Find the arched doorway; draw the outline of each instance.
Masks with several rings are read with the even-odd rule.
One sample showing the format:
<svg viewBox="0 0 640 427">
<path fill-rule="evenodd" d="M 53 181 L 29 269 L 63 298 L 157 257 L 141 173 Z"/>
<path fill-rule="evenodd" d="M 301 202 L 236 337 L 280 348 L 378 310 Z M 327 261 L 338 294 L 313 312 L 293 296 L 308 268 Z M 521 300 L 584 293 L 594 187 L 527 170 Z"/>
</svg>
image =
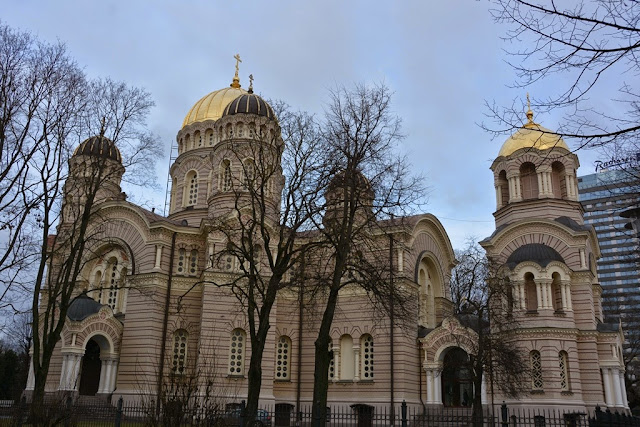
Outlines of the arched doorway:
<svg viewBox="0 0 640 427">
<path fill-rule="evenodd" d="M 90 339 L 87 344 L 85 349 L 85 353 L 82 360 L 79 389 L 79 394 L 92 396 L 97 394 L 100 383 L 101 362 L 100 357 L 100 353 L 101 349 L 99 344 L 94 339 Z"/>
<path fill-rule="evenodd" d="M 443 360 L 442 381 L 442 402 L 445 407 L 468 407 L 472 405 L 473 399 L 473 384 L 468 355 L 465 351 L 458 347 L 453 347 L 447 351 Z"/>
</svg>

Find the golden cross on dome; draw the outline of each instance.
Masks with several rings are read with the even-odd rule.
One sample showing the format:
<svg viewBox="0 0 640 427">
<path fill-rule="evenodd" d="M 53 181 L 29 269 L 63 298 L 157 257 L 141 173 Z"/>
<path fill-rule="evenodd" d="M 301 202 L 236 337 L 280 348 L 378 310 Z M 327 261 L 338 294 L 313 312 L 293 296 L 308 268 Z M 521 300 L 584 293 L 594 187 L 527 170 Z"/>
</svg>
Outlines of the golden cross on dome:
<svg viewBox="0 0 640 427">
<path fill-rule="evenodd" d="M 533 123 L 533 113 L 531 110 L 530 103 L 530 99 L 528 91 L 526 95 L 527 101 L 527 110 L 526 114 L 528 121 L 529 125 Z"/>
<path fill-rule="evenodd" d="M 235 71 L 235 75 L 233 79 L 232 83 L 230 86 L 234 88 L 240 88 L 241 86 L 239 82 L 239 74 L 238 76 L 239 70 L 239 63 L 242 62 L 242 61 L 239 54 L 234 55 L 234 59 L 236 59 Z"/>
<path fill-rule="evenodd" d="M 236 58 L 235 72 L 235 76 L 238 77 L 239 67 L 239 63 L 242 62 L 242 61 L 239 54 L 236 54 L 234 57 L 235 60 Z"/>
</svg>

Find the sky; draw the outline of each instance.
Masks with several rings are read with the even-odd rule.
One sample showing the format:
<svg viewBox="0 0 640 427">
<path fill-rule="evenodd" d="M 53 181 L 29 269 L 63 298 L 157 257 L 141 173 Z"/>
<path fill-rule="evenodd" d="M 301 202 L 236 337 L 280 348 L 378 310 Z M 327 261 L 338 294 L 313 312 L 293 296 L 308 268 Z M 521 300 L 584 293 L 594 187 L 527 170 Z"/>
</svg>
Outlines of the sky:
<svg viewBox="0 0 640 427">
<path fill-rule="evenodd" d="M 252 1 L 172 1 L 0 0 L 0 23 L 32 33 L 45 42 L 62 41 L 90 77 L 107 77 L 149 90 L 156 104 L 148 120 L 149 128 L 158 136 L 165 153 L 158 165 L 158 184 L 166 187 L 170 148 L 189 109 L 206 93 L 229 86 L 235 70 L 234 54 L 241 54 L 240 77 L 243 88 L 248 87 L 248 74 L 254 74 L 254 91 L 267 99 L 281 99 L 297 109 L 322 114 L 329 90 L 337 85 L 383 82 L 394 92 L 392 110 L 402 119 L 405 138 L 400 148 L 410 159 L 412 173 L 423 176 L 430 193 L 423 209 L 439 217 L 456 249 L 465 247 L 469 236 L 480 240 L 494 231 L 495 193 L 490 165 L 507 136 L 494 138 L 478 125 L 483 122 L 491 123 L 485 102 L 508 106 L 522 103 L 524 120 L 526 89 L 512 87 L 516 77 L 504 49 L 512 48 L 502 38 L 507 28 L 492 21 L 487 0 L 345 1 L 330 0 Z M 581 166 L 579 176 L 594 172 L 595 153 L 580 151 Z M 164 193 L 148 193 L 147 204 L 163 211 Z M 560 117 L 538 115 L 535 121 L 553 130 Z M 528 89 L 552 92 L 557 81 Z"/>
</svg>

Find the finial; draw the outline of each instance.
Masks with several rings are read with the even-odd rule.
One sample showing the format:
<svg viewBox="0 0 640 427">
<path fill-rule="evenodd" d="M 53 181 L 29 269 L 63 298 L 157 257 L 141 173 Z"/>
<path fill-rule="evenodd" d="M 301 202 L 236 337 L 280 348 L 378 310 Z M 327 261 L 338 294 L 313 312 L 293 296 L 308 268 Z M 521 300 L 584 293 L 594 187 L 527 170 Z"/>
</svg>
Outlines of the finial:
<svg viewBox="0 0 640 427">
<path fill-rule="evenodd" d="M 249 77 L 250 84 L 248 90 L 249 93 L 253 93 L 253 82 L 254 78 L 252 74 L 250 74 Z"/>
<path fill-rule="evenodd" d="M 530 103 L 530 99 L 528 91 L 526 95 L 527 101 L 527 110 L 526 114 L 528 121 L 527 125 L 528 124 L 533 124 L 533 113 L 531 110 Z"/>
<path fill-rule="evenodd" d="M 237 54 L 233 58 L 236 59 L 235 71 L 235 74 L 232 82 L 230 86 L 234 88 L 239 88 L 241 87 L 238 74 L 239 72 L 239 63 L 242 62 L 242 61 L 239 54 Z"/>
<path fill-rule="evenodd" d="M 104 137 L 104 134 L 106 130 L 106 118 L 104 115 L 101 120 L 101 125 L 100 136 L 101 138 Z"/>
</svg>

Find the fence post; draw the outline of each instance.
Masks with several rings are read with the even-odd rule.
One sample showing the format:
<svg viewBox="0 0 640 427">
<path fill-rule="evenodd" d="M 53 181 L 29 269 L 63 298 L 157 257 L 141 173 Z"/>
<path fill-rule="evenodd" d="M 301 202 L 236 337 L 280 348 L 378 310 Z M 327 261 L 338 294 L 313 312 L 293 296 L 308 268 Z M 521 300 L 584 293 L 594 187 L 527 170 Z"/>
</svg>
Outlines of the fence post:
<svg viewBox="0 0 640 427">
<path fill-rule="evenodd" d="M 123 409 L 123 398 L 121 395 L 117 402 L 116 414 L 115 421 L 115 427 L 120 427 L 121 425 Z"/>
<path fill-rule="evenodd" d="M 402 426 L 403 427 L 407 427 L 408 424 L 407 419 L 407 405 L 405 400 L 403 400 L 401 406 Z"/>
<path fill-rule="evenodd" d="M 508 427 L 508 409 L 506 404 L 504 400 L 501 406 L 501 414 L 502 426 L 504 427 Z"/>
<path fill-rule="evenodd" d="M 240 427 L 245 427 L 246 407 L 246 401 L 244 400 L 241 401 L 240 416 Z"/>
</svg>

